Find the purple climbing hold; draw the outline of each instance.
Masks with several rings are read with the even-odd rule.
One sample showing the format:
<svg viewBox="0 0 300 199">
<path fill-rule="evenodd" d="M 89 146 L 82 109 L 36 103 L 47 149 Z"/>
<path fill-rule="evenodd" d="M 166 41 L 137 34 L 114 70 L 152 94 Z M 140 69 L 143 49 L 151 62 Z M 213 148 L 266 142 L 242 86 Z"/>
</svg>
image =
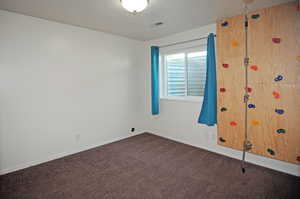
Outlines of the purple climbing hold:
<svg viewBox="0 0 300 199">
<path fill-rule="evenodd" d="M 255 108 L 257 107 L 253 104 L 248 104 L 248 108 Z"/>
<path fill-rule="evenodd" d="M 228 22 L 226 21 L 222 23 L 221 26 L 224 27 L 228 26 Z"/>
<path fill-rule="evenodd" d="M 275 109 L 275 112 L 280 115 L 284 114 L 284 110 L 282 109 Z"/>
<path fill-rule="evenodd" d="M 277 81 L 275 82 L 283 80 L 283 76 L 281 75 L 279 75 L 273 80 Z"/>
</svg>

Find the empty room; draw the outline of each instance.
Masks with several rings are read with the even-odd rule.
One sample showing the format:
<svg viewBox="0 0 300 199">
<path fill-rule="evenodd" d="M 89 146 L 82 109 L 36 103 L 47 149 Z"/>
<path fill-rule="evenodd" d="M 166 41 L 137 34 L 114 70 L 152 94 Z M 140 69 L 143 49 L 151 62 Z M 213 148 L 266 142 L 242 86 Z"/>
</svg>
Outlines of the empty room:
<svg viewBox="0 0 300 199">
<path fill-rule="evenodd" d="M 300 199 L 300 6 L 300 0 L 0 0 L 0 199 L 237 199 L 241 198 L 262 199 Z"/>
</svg>

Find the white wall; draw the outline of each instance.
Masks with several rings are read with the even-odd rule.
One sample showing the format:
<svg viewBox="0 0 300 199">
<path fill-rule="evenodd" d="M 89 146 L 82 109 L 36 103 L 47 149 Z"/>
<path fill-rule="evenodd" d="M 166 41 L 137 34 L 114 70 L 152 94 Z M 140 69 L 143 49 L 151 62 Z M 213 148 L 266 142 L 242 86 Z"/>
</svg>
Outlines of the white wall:
<svg viewBox="0 0 300 199">
<path fill-rule="evenodd" d="M 141 127 L 139 113 L 141 109 L 142 100 L 136 77 L 140 72 L 140 65 L 144 43 L 125 38 L 81 28 L 21 15 L 0 10 L 0 160 L 0 174 L 5 173 L 96 146 L 129 136 L 131 127 L 136 127 L 138 131 Z"/>
<path fill-rule="evenodd" d="M 160 102 L 160 116 L 151 116 L 150 112 L 151 108 L 150 83 L 150 57 L 148 51 L 145 69 L 145 75 L 147 79 L 146 83 L 144 87 L 146 91 L 144 94 L 146 103 L 146 110 L 144 114 L 147 119 L 147 129 L 155 134 L 205 149 L 232 157 L 240 159 L 242 154 L 239 151 L 220 146 L 216 144 L 217 136 L 217 127 L 209 127 L 197 123 L 198 118 L 202 101 L 197 102 L 175 101 L 162 99 Z M 215 24 L 210 25 L 189 31 L 173 35 L 160 39 L 151 41 L 147 43 L 147 49 L 152 45 L 163 45 L 175 42 L 188 40 L 206 36 L 211 32 L 216 32 Z M 292 164 L 251 154 L 246 156 L 249 162 L 277 170 L 300 176 L 300 167 L 294 164 Z M 187 45 L 195 46 L 198 42 L 193 42 Z"/>
</svg>

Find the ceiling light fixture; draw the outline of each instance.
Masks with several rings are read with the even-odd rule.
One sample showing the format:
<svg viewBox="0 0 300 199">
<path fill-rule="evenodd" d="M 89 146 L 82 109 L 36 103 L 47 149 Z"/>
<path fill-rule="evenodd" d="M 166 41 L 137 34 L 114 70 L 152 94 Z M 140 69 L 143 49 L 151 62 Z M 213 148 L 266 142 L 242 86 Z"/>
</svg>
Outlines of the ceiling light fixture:
<svg viewBox="0 0 300 199">
<path fill-rule="evenodd" d="M 130 12 L 135 13 L 141 12 L 142 11 L 148 6 L 149 2 L 149 0 L 120 0 L 121 4 L 122 4 L 123 8 Z"/>
</svg>

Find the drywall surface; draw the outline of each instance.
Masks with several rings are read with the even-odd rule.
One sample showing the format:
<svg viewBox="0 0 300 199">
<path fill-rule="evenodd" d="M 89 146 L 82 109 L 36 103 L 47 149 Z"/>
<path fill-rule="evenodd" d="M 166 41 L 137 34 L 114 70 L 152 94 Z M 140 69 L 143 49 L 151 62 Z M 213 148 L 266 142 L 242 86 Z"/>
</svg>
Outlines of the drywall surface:
<svg viewBox="0 0 300 199">
<path fill-rule="evenodd" d="M 197 102 L 160 99 L 160 114 L 157 116 L 151 116 L 151 87 L 150 54 L 149 49 L 151 45 L 156 45 L 160 46 L 175 42 L 189 40 L 206 36 L 211 32 L 216 33 L 216 27 L 214 23 L 200 28 L 166 37 L 158 40 L 154 40 L 147 43 L 148 54 L 144 73 L 147 80 L 144 85 L 145 89 L 145 96 L 146 106 L 145 117 L 147 117 L 147 129 L 155 134 L 205 149 L 238 159 L 242 158 L 242 153 L 239 151 L 217 145 L 217 127 L 210 127 L 197 123 L 197 121 L 202 103 L 202 99 Z M 297 165 L 263 157 L 258 155 L 248 154 L 247 157 L 247 161 L 259 165 L 295 175 L 300 176 L 300 167 Z M 197 44 L 198 41 L 189 43 L 184 45 L 169 47 L 173 49 L 198 45 Z M 164 51 L 167 49 L 160 49 Z"/>
<path fill-rule="evenodd" d="M 136 78 L 140 70 L 141 53 L 144 49 L 144 44 L 134 40 L 99 32 L 8 12 L 0 10 L 0 118 L 0 173 L 6 173 L 53 159 L 133 135 L 130 132 L 131 127 L 136 127 L 139 132 L 140 111 L 141 99 Z"/>
</svg>

